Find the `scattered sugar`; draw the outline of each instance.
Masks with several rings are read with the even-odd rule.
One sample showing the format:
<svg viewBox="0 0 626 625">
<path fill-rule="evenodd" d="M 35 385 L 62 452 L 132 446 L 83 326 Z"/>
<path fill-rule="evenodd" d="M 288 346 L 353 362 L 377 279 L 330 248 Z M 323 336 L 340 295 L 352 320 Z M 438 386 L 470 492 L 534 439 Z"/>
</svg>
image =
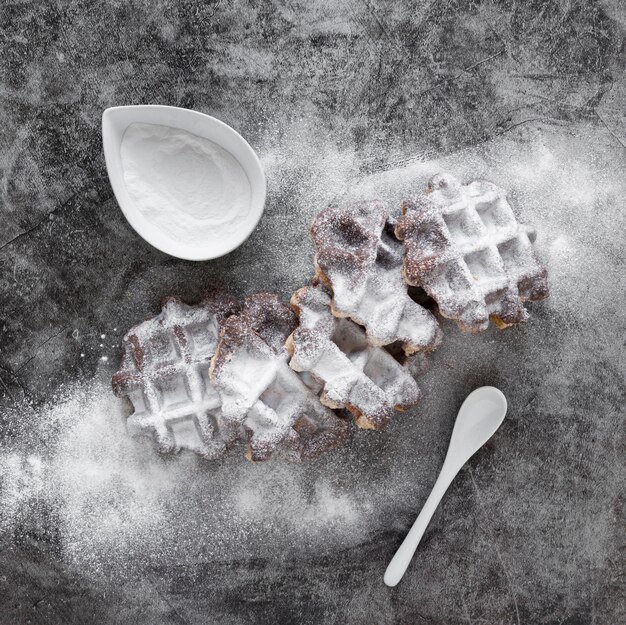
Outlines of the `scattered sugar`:
<svg viewBox="0 0 626 625">
<path fill-rule="evenodd" d="M 129 439 L 107 379 L 68 388 L 48 405 L 34 412 L 24 409 L 14 421 L 30 441 L 18 448 L 7 439 L 0 441 L 0 531 L 26 535 L 44 519 L 56 528 L 62 557 L 91 572 L 117 564 L 257 557 L 275 558 L 307 551 L 319 555 L 375 539 L 384 528 L 403 530 L 433 481 L 450 431 L 454 400 L 450 389 L 468 382 L 464 376 L 489 354 L 505 385 L 511 360 L 505 341 L 494 351 L 493 337 L 453 335 L 455 365 L 431 371 L 422 409 L 395 419 L 389 430 L 376 434 L 356 432 L 350 444 L 307 466 L 242 463 L 240 448 L 213 464 L 186 455 L 167 460 L 154 453 L 147 441 Z M 313 272 L 301 259 L 308 248 L 306 229 L 314 214 L 332 201 L 378 197 L 399 208 L 401 199 L 440 171 L 450 171 L 463 181 L 484 177 L 504 188 L 520 221 L 538 227 L 537 248 L 549 271 L 551 298 L 538 306 L 559 332 L 568 331 L 561 318 L 589 325 L 589 319 L 606 319 L 617 313 L 625 281 L 617 261 L 623 253 L 613 232 L 624 229 L 625 215 L 620 209 L 624 181 L 613 176 L 624 153 L 585 134 L 545 133 L 525 127 L 522 142 L 514 133 L 474 149 L 360 176 L 355 155 L 301 127 L 285 129 L 280 141 L 261 150 L 269 180 L 275 180 L 273 203 L 250 244 L 267 262 L 256 269 L 243 263 L 239 280 L 248 293 L 266 289 L 267 266 L 285 296 Z M 549 492 L 549 502 L 532 485 L 536 461 L 500 456 L 495 442 L 493 464 L 520 476 L 517 496 L 526 502 L 527 514 L 568 504 L 566 488 Z M 566 343 L 579 336 L 578 331 L 558 342 L 562 370 L 558 379 L 550 374 L 533 405 L 559 413 L 552 397 L 564 388 L 561 378 L 581 364 Z M 580 548 L 559 547 L 547 557 L 539 540 L 529 548 L 544 565 L 538 577 L 560 573 L 563 561 L 580 562 Z M 546 353 L 528 345 L 524 354 L 529 375 L 553 368 Z M 501 484 L 484 485 L 495 502 L 500 501 Z M 439 355 L 445 360 L 451 359 L 445 339 Z M 290 193 L 282 215 L 279 193 Z M 580 532 L 575 517 L 569 520 L 568 531 Z M 539 322 L 533 306 L 528 332 Z M 446 505 L 454 509 L 455 490 L 450 490 Z M 524 445 L 524 432 L 516 432 L 516 444 Z M 582 549 L 583 558 L 592 559 L 592 549 Z M 592 471 L 590 480 L 599 479 L 606 474 Z M 472 497 L 460 487 L 458 497 Z M 569 424 L 571 415 L 564 413 L 562 422 Z M 590 154 L 589 145 L 600 146 Z"/>
<path fill-rule="evenodd" d="M 32 414 L 32 438 L 36 451 L 20 452 L 0 446 L 0 510 L 0 532 L 28 533 L 39 518 L 55 519 L 63 559 L 96 573 L 119 561 L 142 563 L 195 557 L 202 551 L 218 558 L 247 554 L 249 542 L 269 540 L 267 556 L 277 543 L 286 549 L 299 549 L 300 540 L 341 544 L 360 538 L 364 529 L 362 516 L 368 509 L 349 488 L 331 483 L 336 469 L 313 481 L 307 467 L 277 463 L 254 464 L 241 461 L 241 447 L 217 464 L 203 461 L 188 453 L 167 459 L 155 453 L 147 441 L 128 437 L 117 398 L 112 397 L 106 380 L 66 389 L 55 401 Z M 38 437 L 42 431 L 55 432 L 55 436 Z"/>
<path fill-rule="evenodd" d="M 43 463 L 40 457 L 34 454 L 29 454 L 22 456 L 17 453 L 10 452 L 0 458 L 0 472 L 2 488 L 0 492 L 0 530 L 8 528 L 18 515 L 23 507 L 38 496 L 42 491 L 44 483 L 43 478 Z"/>
</svg>

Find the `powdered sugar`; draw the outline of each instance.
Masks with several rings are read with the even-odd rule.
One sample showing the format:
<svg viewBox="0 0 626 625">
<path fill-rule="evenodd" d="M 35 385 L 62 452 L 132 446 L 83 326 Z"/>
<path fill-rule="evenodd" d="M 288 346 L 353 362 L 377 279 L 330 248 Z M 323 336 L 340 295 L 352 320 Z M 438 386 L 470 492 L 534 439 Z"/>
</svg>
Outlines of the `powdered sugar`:
<svg viewBox="0 0 626 625">
<path fill-rule="evenodd" d="M 125 182 L 129 195 L 142 214 L 173 240 L 194 245 L 223 236 L 244 220 L 249 213 L 251 201 L 251 185 L 241 165 L 232 155 L 214 142 L 180 129 L 153 124 L 133 123 L 126 130 L 121 143 L 121 158 Z"/>
<path fill-rule="evenodd" d="M 15 452 L 9 452 L 0 457 L 0 474 L 1 478 L 0 501 L 0 530 L 9 528 L 19 514 L 21 509 L 27 506 L 42 493 L 44 482 L 44 467 L 41 457 L 37 454 L 21 455 Z"/>
<path fill-rule="evenodd" d="M 416 161 L 370 175 L 356 176 L 354 152 L 342 152 L 322 139 L 297 130 L 286 128 L 279 147 L 266 147 L 263 159 L 276 194 L 289 192 L 290 204 L 278 202 L 268 210 L 250 246 L 257 263 L 242 262 L 227 275 L 249 292 L 279 287 L 285 297 L 311 274 L 311 261 L 303 261 L 304 251 L 313 252 L 306 231 L 315 214 L 337 195 L 346 200 L 381 196 L 396 215 L 405 196 L 424 188 L 429 177 L 444 169 L 466 181 L 485 176 L 508 191 L 517 216 L 538 228 L 537 248 L 551 275 L 551 299 L 532 307 L 530 324 L 518 331 L 467 337 L 446 324 L 449 339 L 436 354 L 438 364 L 426 377 L 428 392 L 418 410 L 398 416 L 386 431 L 375 435 L 357 429 L 350 444 L 310 465 L 253 464 L 240 462 L 241 448 L 235 448 L 219 463 L 205 463 L 185 454 L 166 460 L 154 454 L 149 442 L 128 438 L 119 402 L 110 393 L 108 369 L 102 379 L 67 387 L 47 405 L 33 412 L 24 403 L 9 416 L 16 442 L 5 438 L 0 444 L 0 532 L 21 535 L 43 527 L 59 546 L 60 558 L 90 572 L 112 567 L 121 572 L 148 564 L 213 562 L 228 559 L 321 556 L 380 539 L 382 530 L 403 532 L 433 483 L 462 393 L 477 379 L 474 372 L 488 368 L 521 409 L 472 475 L 482 492 L 485 510 L 508 535 L 510 553 L 526 550 L 538 563 L 536 586 L 590 565 L 601 567 L 611 535 L 596 535 L 590 546 L 581 539 L 548 547 L 551 529 L 571 503 L 566 473 L 547 457 L 543 471 L 559 488 L 545 490 L 537 479 L 536 426 L 562 444 L 565 459 L 580 468 L 580 432 L 574 425 L 579 418 L 571 384 L 596 348 L 618 364 L 624 359 L 618 340 L 598 349 L 599 333 L 621 328 L 624 274 L 616 259 L 623 253 L 613 232 L 624 230 L 623 180 L 613 174 L 624 162 L 623 148 L 612 149 L 597 128 L 569 133 L 526 129 L 521 137 L 501 139 L 429 162 Z M 434 532 L 438 554 L 452 552 L 476 527 L 462 514 L 475 497 L 467 475 L 448 493 L 444 510 L 446 532 Z M 612 458 L 620 414 L 610 412 L 609 399 L 600 398 L 607 411 L 601 419 L 585 421 L 588 435 Z M 606 489 L 607 463 L 583 463 L 585 484 L 591 488 L 590 507 L 612 511 Z M 170 264 L 145 270 L 149 284 L 164 285 L 164 272 L 170 285 L 182 280 Z M 568 536 L 586 536 L 590 526 L 586 514 L 566 517 Z M 137 300 L 155 303 L 167 290 L 146 289 L 140 279 L 130 284 Z M 531 542 L 526 531 L 530 517 L 537 530 Z M 615 383 L 617 368 L 604 373 L 607 383 Z M 514 493 L 502 487 L 504 478 L 513 485 Z M 531 381 L 520 385 L 520 374 Z"/>
</svg>

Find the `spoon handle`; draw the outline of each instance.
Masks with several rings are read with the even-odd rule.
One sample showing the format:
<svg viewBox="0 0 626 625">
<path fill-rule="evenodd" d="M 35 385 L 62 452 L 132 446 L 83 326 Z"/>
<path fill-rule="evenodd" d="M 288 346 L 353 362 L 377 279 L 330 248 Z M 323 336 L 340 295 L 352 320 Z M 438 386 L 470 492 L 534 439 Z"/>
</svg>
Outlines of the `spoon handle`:
<svg viewBox="0 0 626 625">
<path fill-rule="evenodd" d="M 451 470 L 444 465 L 434 486 L 421 511 L 401 545 L 390 562 L 384 574 L 384 583 L 391 587 L 397 585 L 402 578 L 431 519 L 441 500 L 458 471 Z"/>
</svg>

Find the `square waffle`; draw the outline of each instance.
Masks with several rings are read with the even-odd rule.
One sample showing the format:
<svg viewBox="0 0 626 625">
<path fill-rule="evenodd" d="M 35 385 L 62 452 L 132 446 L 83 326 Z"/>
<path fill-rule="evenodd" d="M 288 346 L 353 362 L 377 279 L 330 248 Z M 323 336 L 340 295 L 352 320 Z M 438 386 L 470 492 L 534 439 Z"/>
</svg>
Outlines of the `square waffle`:
<svg viewBox="0 0 626 625">
<path fill-rule="evenodd" d="M 522 302 L 545 299 L 548 295 L 547 273 L 537 260 L 533 251 L 534 230 L 518 223 L 502 189 L 481 179 L 464 186 L 450 174 L 439 174 L 428 183 L 428 195 L 403 202 L 403 214 L 396 226 L 396 234 L 405 244 L 403 275 L 408 284 L 421 287 L 436 301 L 442 316 L 455 320 L 463 331 L 475 332 L 487 329 L 490 319 L 500 328 L 527 321 L 529 315 Z"/>
<path fill-rule="evenodd" d="M 219 329 L 225 318 L 238 310 L 237 302 L 225 293 L 215 291 L 196 306 L 190 306 L 175 298 L 165 300 L 160 314 L 131 329 L 123 339 L 124 352 L 120 369 L 112 378 L 112 387 L 116 394 L 129 400 L 132 412 L 127 420 L 128 430 L 133 434 L 152 436 L 160 452 L 192 451 L 208 459 L 218 458 L 238 436 L 238 428 L 230 422 L 222 418 L 220 397 L 208 378 L 208 369 L 218 341 Z"/>
</svg>

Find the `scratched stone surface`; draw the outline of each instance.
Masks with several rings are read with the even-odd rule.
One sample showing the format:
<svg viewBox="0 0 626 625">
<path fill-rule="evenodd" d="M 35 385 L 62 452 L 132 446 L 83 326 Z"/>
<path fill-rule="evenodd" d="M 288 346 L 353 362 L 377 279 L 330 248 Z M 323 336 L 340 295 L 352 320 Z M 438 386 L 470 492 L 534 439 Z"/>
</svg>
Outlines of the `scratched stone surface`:
<svg viewBox="0 0 626 625">
<path fill-rule="evenodd" d="M 625 39 L 626 13 L 620 0 L 438 2 L 289 0 L 36 2 L 5 0 L 0 8 L 0 548 L 0 624 L 166 623 L 275 624 L 613 624 L 626 622 L 625 313 L 626 81 Z M 312 248 L 306 231 L 314 215 L 329 203 L 357 197 L 381 198 L 397 211 L 401 199 L 443 168 L 466 180 L 484 176 L 505 187 L 520 219 L 538 227 L 537 248 L 549 270 L 552 299 L 531 307 L 531 321 L 523 327 L 468 336 L 446 321 L 444 342 L 420 381 L 425 400 L 379 433 L 353 431 L 347 446 L 308 465 L 246 464 L 239 449 L 213 464 L 186 457 L 165 459 L 126 435 L 120 409 L 107 384 L 119 361 L 121 338 L 128 327 L 158 311 L 160 298 L 174 293 L 192 301 L 217 284 L 240 296 L 260 291 L 278 292 L 285 299 L 312 276 Z M 101 113 L 109 105 L 161 103 L 191 108 L 219 117 L 242 133 L 259 153 L 269 180 L 265 215 L 250 239 L 234 253 L 213 262 L 191 263 L 168 257 L 143 242 L 124 220 L 108 183 L 101 146 Z M 467 391 L 491 383 L 505 391 L 511 407 L 503 428 L 461 471 L 436 514 L 408 573 L 395 590 L 383 586 L 382 573 L 436 479 L 456 412 Z"/>
</svg>

